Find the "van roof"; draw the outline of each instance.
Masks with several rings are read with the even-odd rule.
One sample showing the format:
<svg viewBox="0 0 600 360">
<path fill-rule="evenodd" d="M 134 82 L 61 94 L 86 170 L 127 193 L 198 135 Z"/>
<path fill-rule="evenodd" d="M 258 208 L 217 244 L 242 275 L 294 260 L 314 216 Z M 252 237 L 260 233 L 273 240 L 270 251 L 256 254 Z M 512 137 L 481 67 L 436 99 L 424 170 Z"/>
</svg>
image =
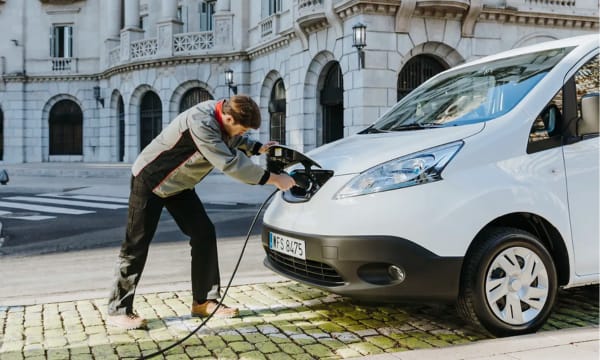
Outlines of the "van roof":
<svg viewBox="0 0 600 360">
<path fill-rule="evenodd" d="M 597 48 L 600 43 L 600 36 L 597 34 L 592 34 L 588 35 L 585 35 L 549 41 L 543 42 L 538 44 L 521 47 L 501 52 L 493 55 L 489 55 L 476 60 L 468 61 L 456 67 L 452 68 L 452 70 L 461 68 L 464 66 L 469 66 L 490 61 L 501 59 L 534 52 L 559 48 L 569 47 L 590 46 L 596 45 Z"/>
</svg>

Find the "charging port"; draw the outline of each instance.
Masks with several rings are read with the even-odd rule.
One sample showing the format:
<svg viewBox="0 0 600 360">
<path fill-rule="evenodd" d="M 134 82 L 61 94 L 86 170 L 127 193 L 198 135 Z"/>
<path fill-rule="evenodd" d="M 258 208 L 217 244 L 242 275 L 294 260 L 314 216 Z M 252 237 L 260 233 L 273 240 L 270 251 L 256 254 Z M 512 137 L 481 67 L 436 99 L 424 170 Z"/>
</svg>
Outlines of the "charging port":
<svg viewBox="0 0 600 360">
<path fill-rule="evenodd" d="M 303 202 L 308 201 L 329 178 L 333 175 L 333 171 L 318 169 L 312 167 L 322 168 L 317 162 L 302 153 L 283 145 L 275 145 L 270 148 L 267 157 L 267 169 L 272 172 L 277 173 L 282 173 L 284 169 L 299 163 L 305 168 L 297 168 L 289 173 L 294 179 L 297 185 L 283 194 L 284 199 L 289 202 Z"/>
</svg>

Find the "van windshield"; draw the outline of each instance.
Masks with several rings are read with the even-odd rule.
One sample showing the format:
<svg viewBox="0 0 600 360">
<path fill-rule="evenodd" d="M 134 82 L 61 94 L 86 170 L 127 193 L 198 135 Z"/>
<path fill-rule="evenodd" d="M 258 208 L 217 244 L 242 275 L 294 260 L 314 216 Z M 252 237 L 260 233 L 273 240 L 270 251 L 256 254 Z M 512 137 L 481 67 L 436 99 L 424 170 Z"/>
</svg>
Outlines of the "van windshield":
<svg viewBox="0 0 600 360">
<path fill-rule="evenodd" d="M 486 121 L 504 114 L 511 110 L 573 47 L 541 51 L 475 65 L 446 73 L 427 81 L 404 98 L 362 133 L 393 131 L 462 125 Z"/>
</svg>

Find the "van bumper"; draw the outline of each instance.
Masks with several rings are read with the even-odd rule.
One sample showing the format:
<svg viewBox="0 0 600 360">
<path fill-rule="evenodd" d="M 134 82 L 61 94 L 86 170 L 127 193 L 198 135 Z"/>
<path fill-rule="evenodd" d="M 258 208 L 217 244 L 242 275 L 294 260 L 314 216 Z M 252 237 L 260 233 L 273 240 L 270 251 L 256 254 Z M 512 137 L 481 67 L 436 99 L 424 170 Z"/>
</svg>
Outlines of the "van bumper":
<svg viewBox="0 0 600 360">
<path fill-rule="evenodd" d="M 327 236 L 306 234 L 281 230 L 265 224 L 262 233 L 262 245 L 266 252 L 265 266 L 277 273 L 291 279 L 338 294 L 361 300 L 384 302 L 411 300 L 453 301 L 458 297 L 461 269 L 464 257 L 440 257 L 409 240 L 392 236 Z M 305 245 L 306 259 L 300 259 L 269 249 L 270 232 L 303 241 Z"/>
</svg>

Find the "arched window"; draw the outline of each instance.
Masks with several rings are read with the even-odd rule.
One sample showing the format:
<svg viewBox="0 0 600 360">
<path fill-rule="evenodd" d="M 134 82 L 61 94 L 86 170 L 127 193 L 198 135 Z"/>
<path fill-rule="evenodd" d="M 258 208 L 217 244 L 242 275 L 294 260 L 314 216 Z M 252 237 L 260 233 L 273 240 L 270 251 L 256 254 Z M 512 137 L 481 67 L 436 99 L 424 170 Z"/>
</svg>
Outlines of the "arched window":
<svg viewBox="0 0 600 360">
<path fill-rule="evenodd" d="M 119 133 L 118 134 L 118 146 L 119 160 L 120 162 L 124 161 L 125 136 L 125 115 L 123 98 L 119 95 L 117 106 L 117 117 Z"/>
<path fill-rule="evenodd" d="M 401 99 L 418 86 L 433 76 L 447 69 L 447 67 L 433 57 L 428 55 L 417 55 L 409 60 L 402 69 L 398 77 L 397 88 L 397 100 Z"/>
<path fill-rule="evenodd" d="M 323 89 L 321 91 L 320 101 L 322 106 L 323 114 L 322 145 L 334 141 L 343 137 L 344 124 L 343 111 L 343 76 L 339 64 L 337 63 L 330 67 L 326 75 Z"/>
<path fill-rule="evenodd" d="M 278 79 L 275 83 L 272 90 L 268 107 L 270 116 L 270 139 L 276 141 L 277 141 L 281 144 L 286 144 L 286 128 L 285 124 L 286 110 L 286 96 L 284 84 L 282 79 Z"/>
<path fill-rule="evenodd" d="M 50 111 L 49 124 L 49 155 L 82 155 L 82 130 L 83 116 L 80 107 L 74 102 L 70 100 L 62 100 L 53 105 Z"/>
<path fill-rule="evenodd" d="M 142 98 L 140 109 L 140 149 L 144 148 L 159 134 L 162 129 L 162 105 L 159 97 L 153 91 L 148 91 Z"/>
<path fill-rule="evenodd" d="M 179 108 L 179 113 L 184 111 L 201 102 L 208 100 L 213 100 L 213 96 L 206 90 L 199 87 L 195 87 L 186 91 L 181 100 Z"/>
</svg>

